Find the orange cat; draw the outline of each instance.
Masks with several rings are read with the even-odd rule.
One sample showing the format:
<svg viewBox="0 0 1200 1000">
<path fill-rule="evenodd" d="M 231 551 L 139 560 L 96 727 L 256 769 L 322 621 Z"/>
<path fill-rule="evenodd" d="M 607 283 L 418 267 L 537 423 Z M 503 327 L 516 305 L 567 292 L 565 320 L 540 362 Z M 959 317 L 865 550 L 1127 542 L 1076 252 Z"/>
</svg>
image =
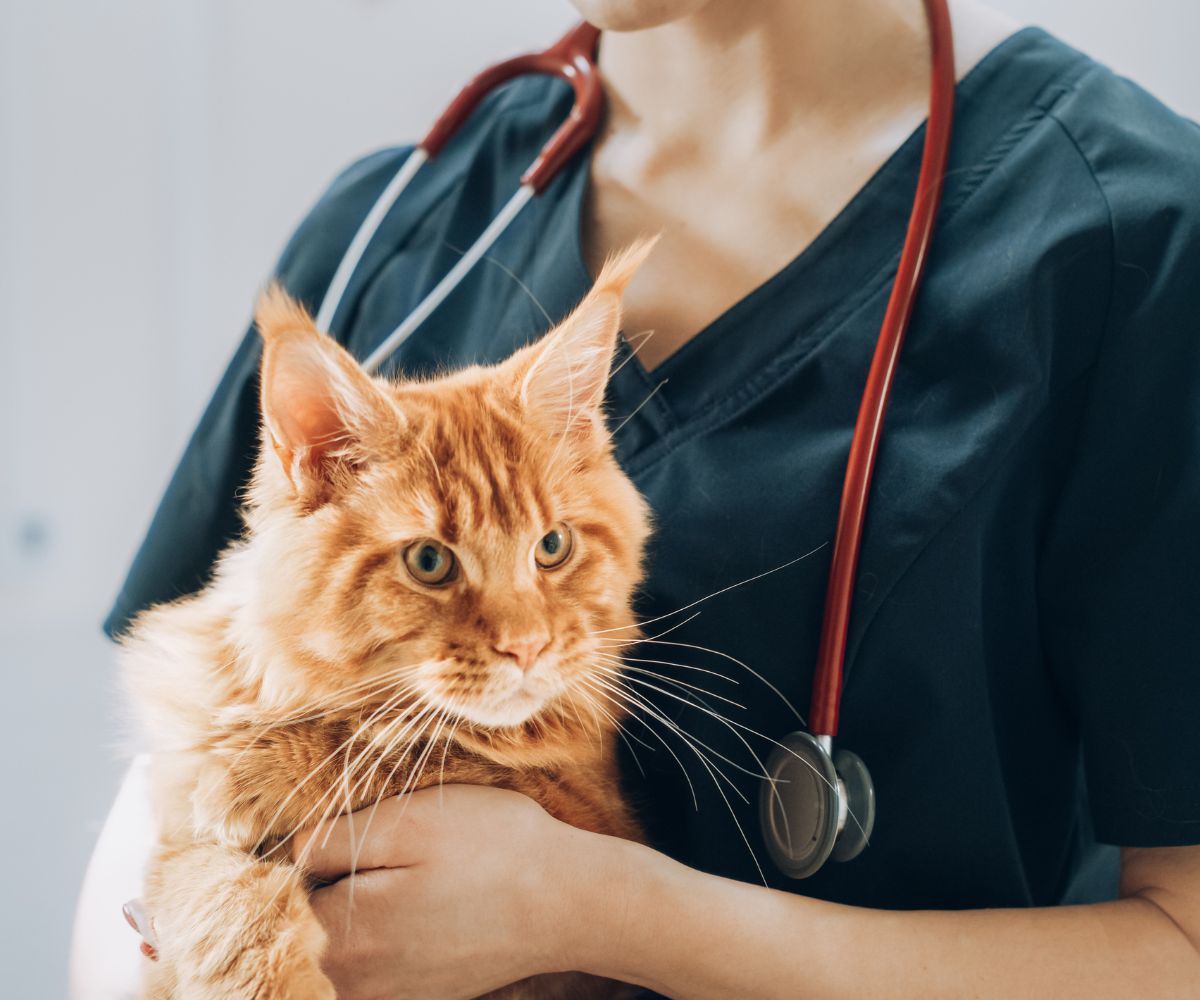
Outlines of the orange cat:
<svg viewBox="0 0 1200 1000">
<path fill-rule="evenodd" d="M 159 962 L 148 964 L 144 997 L 183 1000 L 333 1000 L 334 990 L 319 968 L 325 937 L 310 909 L 305 872 L 288 860 L 290 836 L 322 819 L 440 781 L 498 785 L 525 793 L 568 824 L 631 839 L 640 833 L 618 790 L 615 751 L 617 705 L 604 694 L 636 629 L 630 606 L 648 530 L 647 506 L 614 461 L 600 406 L 618 334 L 621 293 L 651 245 L 642 243 L 611 260 L 577 310 L 550 334 L 493 368 L 476 367 L 426 382 L 373 380 L 284 293 L 274 288 L 261 301 L 263 443 L 246 503 L 246 535 L 222 554 L 212 584 L 196 595 L 144 612 L 123 642 L 124 676 L 153 737 L 158 848 L 148 870 L 144 899 L 159 928 Z M 610 998 L 626 987 L 574 973 L 537 977 L 496 993 L 507 998 Z"/>
</svg>

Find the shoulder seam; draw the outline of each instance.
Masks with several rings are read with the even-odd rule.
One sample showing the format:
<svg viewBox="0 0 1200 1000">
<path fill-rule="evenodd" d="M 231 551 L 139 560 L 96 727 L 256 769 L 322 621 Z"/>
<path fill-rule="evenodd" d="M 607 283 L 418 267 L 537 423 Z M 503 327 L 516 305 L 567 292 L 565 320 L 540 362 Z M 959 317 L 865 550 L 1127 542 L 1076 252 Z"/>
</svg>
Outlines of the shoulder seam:
<svg viewBox="0 0 1200 1000">
<path fill-rule="evenodd" d="M 1101 345 L 1108 339 L 1108 332 L 1112 324 L 1112 313 L 1117 255 L 1117 240 L 1115 219 L 1111 203 L 1090 159 L 1070 129 L 1053 108 L 1048 108 L 1046 117 L 1054 122 L 1075 151 L 1086 170 L 1103 202 L 1109 223 L 1110 259 L 1110 268 L 1107 297 L 1101 334 Z"/>
</svg>

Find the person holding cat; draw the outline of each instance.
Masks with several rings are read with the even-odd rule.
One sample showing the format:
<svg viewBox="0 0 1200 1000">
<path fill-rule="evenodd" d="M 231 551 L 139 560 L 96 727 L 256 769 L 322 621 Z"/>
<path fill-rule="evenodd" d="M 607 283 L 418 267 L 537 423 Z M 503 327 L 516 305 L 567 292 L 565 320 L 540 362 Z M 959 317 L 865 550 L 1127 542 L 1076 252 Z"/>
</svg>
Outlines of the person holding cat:
<svg viewBox="0 0 1200 1000">
<path fill-rule="evenodd" d="M 603 392 L 612 456 L 654 514 L 635 608 L 646 642 L 626 648 L 619 609 L 584 637 L 627 657 L 621 692 L 620 792 L 639 825 L 564 822 L 539 787 L 483 779 L 383 798 L 366 833 L 361 812 L 297 834 L 285 848 L 318 883 L 310 907 L 326 937 L 319 978 L 340 997 L 472 997 L 556 973 L 581 972 L 675 997 L 1200 997 L 1200 572 L 1200 201 L 1200 132 L 1140 90 L 1040 30 L 1015 27 L 969 0 L 953 3 L 958 71 L 956 134 L 932 256 L 900 365 L 866 529 L 850 639 L 842 731 L 873 769 L 881 818 L 865 854 L 797 883 L 769 868 L 757 836 L 757 760 L 806 706 L 844 455 L 915 185 L 928 78 L 921 0 L 574 0 L 582 16 L 605 30 L 599 56 L 610 110 L 601 133 L 493 250 L 503 268 L 479 268 L 390 362 L 398 396 L 386 405 L 336 354 L 287 355 L 286 344 L 319 344 L 302 313 L 268 312 L 261 398 L 259 332 L 248 334 L 196 432 L 107 623 L 115 637 L 147 608 L 205 588 L 218 555 L 239 532 L 238 494 L 254 479 L 253 533 L 281 500 L 320 512 L 372 461 L 318 448 L 348 412 L 425 441 L 465 391 L 496 397 L 473 378 L 499 378 L 533 427 L 545 386 L 550 344 L 590 344 L 613 368 Z M 390 215 L 333 335 L 352 357 L 363 358 L 454 261 L 454 247 L 485 224 L 571 99 L 557 84 L 530 78 L 496 93 Z M 566 639 L 555 627 L 591 599 L 554 597 L 568 567 L 643 544 L 631 500 L 563 519 L 536 497 L 562 455 L 532 446 L 524 476 L 442 497 L 457 509 L 469 493 L 480 531 L 501 539 L 519 494 L 542 513 L 527 554 L 537 598 L 492 614 L 510 627 L 490 653 L 531 678 Z M 277 279 L 300 303 L 318 302 L 348 240 L 405 153 L 385 150 L 338 177 L 287 246 Z M 403 548 L 404 588 L 468 586 L 470 539 L 440 511 L 420 544 Z M 354 602 L 301 656 L 342 665 L 375 655 Z M 609 254 L 659 230 L 663 236 L 636 274 L 602 270 Z M 173 945 L 165 914 L 133 916 L 163 954 Z M 640 571 L 628 557 L 606 578 L 633 594 Z M 463 442 L 430 460 L 449 475 L 472 450 Z M 597 790 L 553 766 L 551 783 L 585 797 Z M 476 475 L 506 454 L 503 435 L 477 454 Z M 298 636 L 335 605 L 315 602 L 294 619 Z M 593 416 L 574 399 L 556 433 Z M 488 724 L 478 712 L 445 723 L 465 733 Z M 420 380 L 477 364 L 433 391 Z M 133 821 L 118 808 L 109 827 L 132 835 Z M 261 419 L 266 430 L 260 467 L 251 468 Z M 510 701 L 492 724 L 518 724 Z"/>
</svg>

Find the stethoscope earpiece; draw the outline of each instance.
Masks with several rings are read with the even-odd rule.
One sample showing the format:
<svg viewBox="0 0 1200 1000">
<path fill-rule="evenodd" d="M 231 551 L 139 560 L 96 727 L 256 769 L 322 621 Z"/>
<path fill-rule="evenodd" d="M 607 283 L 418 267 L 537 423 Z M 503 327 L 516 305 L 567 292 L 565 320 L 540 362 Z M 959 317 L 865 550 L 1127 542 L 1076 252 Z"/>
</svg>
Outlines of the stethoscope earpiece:
<svg viewBox="0 0 1200 1000">
<path fill-rule="evenodd" d="M 767 762 L 768 779 L 763 783 L 760 795 L 760 823 L 770 856 L 782 873 L 796 879 L 808 877 L 820 869 L 827 860 L 847 861 L 857 856 L 867 844 L 874 825 L 875 801 L 873 784 L 864 762 L 856 755 L 840 748 L 832 757 L 821 740 L 806 732 L 796 731 L 786 736 Z"/>
</svg>

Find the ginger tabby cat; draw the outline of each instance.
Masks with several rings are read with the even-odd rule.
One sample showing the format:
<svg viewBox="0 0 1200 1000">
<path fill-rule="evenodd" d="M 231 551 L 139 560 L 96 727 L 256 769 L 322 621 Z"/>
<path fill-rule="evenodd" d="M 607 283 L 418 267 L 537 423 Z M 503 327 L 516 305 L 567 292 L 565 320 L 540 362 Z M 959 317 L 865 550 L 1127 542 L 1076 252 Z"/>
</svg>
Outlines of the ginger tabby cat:
<svg viewBox="0 0 1200 1000">
<path fill-rule="evenodd" d="M 204 591 L 143 613 L 123 641 L 124 677 L 153 739 L 154 801 L 160 843 L 148 869 L 144 900 L 158 927 L 159 961 L 148 964 L 143 996 L 157 1000 L 333 1000 L 333 987 L 320 968 L 325 935 L 310 908 L 303 859 L 290 859 L 295 833 L 392 795 L 442 782 L 497 785 L 527 794 L 558 819 L 589 830 L 638 840 L 640 832 L 619 791 L 615 747 L 620 709 L 605 693 L 619 682 L 620 654 L 638 635 L 630 605 L 650 524 L 646 505 L 614 460 L 600 405 L 618 336 L 622 291 L 651 246 L 644 242 L 609 260 L 586 299 L 558 328 L 497 366 L 472 368 L 424 382 L 372 379 L 283 292 L 272 288 L 260 302 L 262 445 L 245 506 L 245 535 L 226 550 Z M 490 995 L 507 999 L 620 997 L 627 986 L 581 974 L 563 973 L 532 978 Z"/>
</svg>

